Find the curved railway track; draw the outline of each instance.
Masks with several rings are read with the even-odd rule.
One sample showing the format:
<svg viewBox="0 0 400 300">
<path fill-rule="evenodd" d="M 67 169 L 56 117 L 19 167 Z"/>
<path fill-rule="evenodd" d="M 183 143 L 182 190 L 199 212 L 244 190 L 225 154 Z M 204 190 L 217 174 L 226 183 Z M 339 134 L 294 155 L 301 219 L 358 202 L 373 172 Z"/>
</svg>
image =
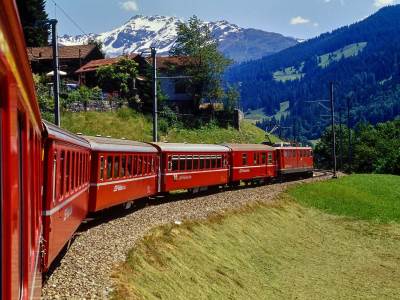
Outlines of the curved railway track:
<svg viewBox="0 0 400 300">
<path fill-rule="evenodd" d="M 312 182 L 331 178 L 332 172 L 324 170 L 317 170 L 313 178 L 295 181 L 258 186 L 243 186 L 235 188 L 227 188 L 195 195 L 187 193 L 181 193 L 137 201 L 132 209 L 126 210 L 120 207 L 115 208 L 96 214 L 81 226 L 70 247 L 59 260 L 44 286 L 43 293 L 43 299 L 101 299 L 106 298 L 112 290 L 113 283 L 112 274 L 117 266 L 125 260 L 125 254 L 150 230 L 155 227 L 172 222 L 193 219 L 203 219 L 218 214 L 237 209 L 249 203 L 260 202 L 268 203 L 274 200 L 278 194 L 286 190 L 288 186 L 302 182 Z"/>
</svg>

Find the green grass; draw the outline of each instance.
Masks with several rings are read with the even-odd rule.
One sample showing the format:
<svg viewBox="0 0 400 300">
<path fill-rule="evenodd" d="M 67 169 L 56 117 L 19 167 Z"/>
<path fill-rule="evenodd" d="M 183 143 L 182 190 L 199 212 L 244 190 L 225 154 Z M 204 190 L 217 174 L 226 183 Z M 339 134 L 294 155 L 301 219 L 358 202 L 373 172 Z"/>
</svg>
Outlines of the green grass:
<svg viewBox="0 0 400 300">
<path fill-rule="evenodd" d="M 255 123 L 258 121 L 260 121 L 266 117 L 266 115 L 263 108 L 259 108 L 261 109 L 253 110 L 248 110 L 245 115 L 245 119 L 251 122 L 251 123 Z"/>
<path fill-rule="evenodd" d="M 343 59 L 355 56 L 362 52 L 367 45 L 367 42 L 362 42 L 360 43 L 356 43 L 348 45 L 336 51 L 319 56 L 319 65 L 321 68 L 325 68 L 335 61 L 339 61 Z"/>
<path fill-rule="evenodd" d="M 285 82 L 288 81 L 301 80 L 305 75 L 305 73 L 302 73 L 304 67 L 304 63 L 303 61 L 298 70 L 295 66 L 288 67 L 284 69 L 280 70 L 277 71 L 273 73 L 273 77 L 275 81 Z"/>
<path fill-rule="evenodd" d="M 258 204 L 201 222 L 185 222 L 181 225 L 169 225 L 156 228 L 129 252 L 126 262 L 116 270 L 114 277 L 116 285 L 111 298 L 118 299 L 305 299 L 394 299 L 400 296 L 400 223 L 382 224 L 333 215 L 308 205 L 304 206 L 296 202 L 294 197 L 285 192 L 272 204 Z M 346 197 L 350 200 L 355 199 L 353 193 L 363 193 L 363 199 L 368 199 L 372 203 L 379 199 L 388 203 L 400 197 L 389 190 L 388 184 L 398 183 L 397 179 L 390 176 L 353 176 L 346 179 L 309 185 L 312 190 L 320 189 L 324 197 L 335 199 L 332 195 L 339 193 L 355 185 L 361 189 L 354 188 Z M 296 189 L 304 192 L 308 185 L 302 185 L 290 190 L 302 204 L 305 195 L 314 195 L 306 192 L 296 193 Z"/>
<path fill-rule="evenodd" d="M 165 226 L 154 231 L 129 253 L 126 263 L 116 273 L 117 286 L 113 295 L 114 299 L 336 299 L 396 298 L 400 292 L 400 264 L 400 228 L 396 226 L 371 228 L 369 224 L 344 220 L 313 209 L 305 209 L 287 199 L 278 207 L 257 206 L 242 212 L 200 223 L 187 223 L 182 226 Z"/>
<path fill-rule="evenodd" d="M 74 133 L 82 133 L 86 135 L 95 135 L 100 134 L 104 136 L 110 136 L 114 138 L 125 138 L 133 140 L 150 142 L 152 139 L 152 120 L 150 116 L 146 116 L 129 109 L 122 109 L 115 112 L 94 112 L 64 113 L 62 117 L 62 127 Z M 214 125 L 207 125 L 197 129 L 171 128 L 166 132 L 161 132 L 160 140 L 171 142 L 206 143 L 259 143 L 265 141 L 265 135 L 264 131 L 251 124 L 251 122 L 244 120 L 241 124 L 241 131 L 238 131 L 233 128 L 221 128 Z M 273 141 L 277 141 L 277 138 L 273 137 Z"/>
<path fill-rule="evenodd" d="M 400 177 L 387 175 L 355 175 L 342 178 L 336 181 L 323 182 L 312 184 L 303 185 L 289 190 L 289 194 L 296 198 L 300 203 L 304 205 L 318 208 L 330 213 L 366 220 L 371 220 L 379 223 L 400 222 Z"/>
</svg>

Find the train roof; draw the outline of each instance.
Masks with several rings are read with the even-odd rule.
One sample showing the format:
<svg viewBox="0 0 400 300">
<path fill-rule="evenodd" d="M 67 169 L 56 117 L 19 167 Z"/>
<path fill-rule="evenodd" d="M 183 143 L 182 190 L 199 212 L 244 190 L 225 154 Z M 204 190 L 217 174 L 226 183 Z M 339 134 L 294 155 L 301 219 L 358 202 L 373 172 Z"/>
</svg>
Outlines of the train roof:
<svg viewBox="0 0 400 300">
<path fill-rule="evenodd" d="M 260 144 L 222 144 L 225 146 L 229 148 L 234 151 L 270 151 L 274 150 L 274 148 L 266 145 Z"/>
<path fill-rule="evenodd" d="M 43 125 L 45 130 L 45 132 L 48 138 L 56 140 L 59 140 L 73 144 L 87 148 L 90 148 L 90 144 L 86 140 L 81 137 L 63 129 L 49 122 L 45 121 L 43 121 Z"/>
<path fill-rule="evenodd" d="M 274 147 L 275 149 L 280 150 L 297 150 L 301 149 L 306 150 L 312 150 L 312 147 L 308 147 L 304 146 L 300 147 L 291 146 L 289 147 Z"/>
<path fill-rule="evenodd" d="M 138 142 L 124 139 L 119 139 L 102 137 L 84 136 L 85 139 L 90 143 L 92 150 L 96 151 L 107 152 L 133 152 L 152 153 L 156 153 L 159 151 L 155 147 L 147 143 Z"/>
<path fill-rule="evenodd" d="M 150 143 L 159 149 L 164 152 L 190 152 L 194 153 L 199 152 L 212 152 L 225 153 L 230 151 L 230 149 L 224 146 L 219 145 L 207 144 L 197 144 L 177 143 Z"/>
</svg>

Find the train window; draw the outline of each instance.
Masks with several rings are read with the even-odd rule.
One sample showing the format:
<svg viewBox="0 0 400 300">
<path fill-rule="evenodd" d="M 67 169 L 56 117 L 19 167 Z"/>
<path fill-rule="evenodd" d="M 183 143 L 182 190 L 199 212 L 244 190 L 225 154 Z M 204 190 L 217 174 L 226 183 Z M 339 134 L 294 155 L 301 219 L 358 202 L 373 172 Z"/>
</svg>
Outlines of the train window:
<svg viewBox="0 0 400 300">
<path fill-rule="evenodd" d="M 66 189 L 65 187 L 65 192 L 68 193 L 70 189 L 70 153 L 71 152 L 67 151 L 66 161 L 65 168 L 65 183 Z"/>
<path fill-rule="evenodd" d="M 193 170 L 193 157 L 191 156 L 187 156 L 186 159 L 187 159 L 186 166 L 187 170 L 189 171 Z"/>
<path fill-rule="evenodd" d="M 18 197 L 19 195 L 18 203 L 19 207 L 18 218 L 18 225 L 19 229 L 18 242 L 18 258 L 19 280 L 19 291 L 20 293 L 19 298 L 22 298 L 22 292 L 24 272 L 24 266 L 23 262 L 24 254 L 24 236 L 25 234 L 23 218 L 25 214 L 24 203 L 24 197 L 25 199 L 24 190 L 25 181 L 24 174 L 24 165 L 25 159 L 24 152 L 25 146 L 23 133 L 24 129 L 23 126 L 24 126 L 22 116 L 18 116 L 18 137 L 17 135 L 18 143 L 18 184 L 19 190 Z"/>
<path fill-rule="evenodd" d="M 209 156 L 205 156 L 205 169 L 210 169 L 211 164 L 210 163 L 210 157 Z"/>
<path fill-rule="evenodd" d="M 100 170 L 99 178 L 100 180 L 104 180 L 104 166 L 105 162 L 104 160 L 104 156 L 101 156 L 100 159 L 100 166 L 99 170 Z"/>
<path fill-rule="evenodd" d="M 171 171 L 172 169 L 172 158 L 169 154 L 168 159 L 168 170 Z"/>
<path fill-rule="evenodd" d="M 176 171 L 180 168 L 178 168 L 179 164 L 179 156 L 172 156 L 172 171 Z"/>
<path fill-rule="evenodd" d="M 151 163 L 150 156 L 148 155 L 146 155 L 146 168 L 145 170 L 146 174 L 150 174 L 151 170 Z"/>
<path fill-rule="evenodd" d="M 112 177 L 113 162 L 113 158 L 112 156 L 108 156 L 107 159 L 107 179 L 111 179 Z"/>
<path fill-rule="evenodd" d="M 65 151 L 63 150 L 61 151 L 60 160 L 60 164 L 61 178 L 60 191 L 60 195 L 62 196 L 64 195 L 65 183 L 65 165 L 64 167 L 65 159 Z"/>
<path fill-rule="evenodd" d="M 193 159 L 193 169 L 196 170 L 199 168 L 199 158 L 198 156 L 194 156 Z"/>
<path fill-rule="evenodd" d="M 126 155 L 122 156 L 121 167 L 121 177 L 125 177 L 126 175 L 126 156 L 124 156 Z"/>
<path fill-rule="evenodd" d="M 273 162 L 273 156 L 271 152 L 269 153 L 268 154 L 268 164 L 272 164 Z"/>
<path fill-rule="evenodd" d="M 253 165 L 257 165 L 258 164 L 257 160 L 258 162 L 258 157 L 257 159 L 258 153 L 253 153 Z"/>
<path fill-rule="evenodd" d="M 217 165 L 216 161 L 216 157 L 214 155 L 211 159 L 211 168 L 216 168 L 216 163 Z"/>
<path fill-rule="evenodd" d="M 142 156 L 138 156 L 138 163 L 137 161 L 138 169 L 138 174 L 140 177 L 143 173 L 142 164 Z"/>
<path fill-rule="evenodd" d="M 246 166 L 248 164 L 247 155 L 248 154 L 244 153 L 242 155 L 242 165 Z"/>
<path fill-rule="evenodd" d="M 81 186 L 82 174 L 82 168 L 83 164 L 82 163 L 82 153 L 77 153 L 77 187 L 79 187 Z"/>
<path fill-rule="evenodd" d="M 73 190 L 74 188 L 75 172 L 74 174 L 75 170 L 75 153 L 73 152 L 71 152 L 71 165 L 70 180 L 71 184 L 70 182 L 70 189 Z"/>
<path fill-rule="evenodd" d="M 156 163 L 154 156 L 152 156 L 154 155 L 150 156 L 151 162 L 151 168 L 150 173 L 153 174 L 154 174 L 155 170 L 155 161 Z"/>
<path fill-rule="evenodd" d="M 114 169 L 113 178 L 118 178 L 120 175 L 120 158 L 119 156 L 115 156 L 114 159 Z"/>
<path fill-rule="evenodd" d="M 132 165 L 133 163 L 133 168 L 132 175 L 135 176 L 137 175 L 137 157 L 135 154 L 132 158 L 133 160 Z"/>
<path fill-rule="evenodd" d="M 185 156 L 181 155 L 180 157 L 179 155 L 179 169 L 180 171 L 184 171 L 186 167 L 185 164 L 186 166 L 186 161 Z"/>
<path fill-rule="evenodd" d="M 217 159 L 217 168 L 221 168 L 222 166 L 222 156 L 218 156 Z"/>
<path fill-rule="evenodd" d="M 199 160 L 200 162 L 200 170 L 204 169 L 205 167 L 205 161 L 203 156 L 200 156 Z"/>
<path fill-rule="evenodd" d="M 127 176 L 131 176 L 132 174 L 132 156 L 128 156 L 127 165 L 126 174 Z"/>
<path fill-rule="evenodd" d="M 264 166 L 266 163 L 266 154 L 264 151 L 261 156 L 263 156 L 261 158 L 262 162 L 261 162 Z"/>
</svg>

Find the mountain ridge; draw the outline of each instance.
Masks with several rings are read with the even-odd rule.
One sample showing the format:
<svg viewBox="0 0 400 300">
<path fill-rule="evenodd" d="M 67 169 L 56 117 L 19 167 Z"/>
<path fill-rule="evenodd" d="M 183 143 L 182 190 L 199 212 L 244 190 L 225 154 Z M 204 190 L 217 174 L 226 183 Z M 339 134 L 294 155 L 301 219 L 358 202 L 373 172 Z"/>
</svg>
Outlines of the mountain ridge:
<svg viewBox="0 0 400 300">
<path fill-rule="evenodd" d="M 322 131 L 328 126 L 328 121 L 318 116 L 327 115 L 325 111 L 304 101 L 312 101 L 329 98 L 328 82 L 335 82 L 336 105 L 342 110 L 347 107 L 347 99 L 352 103 L 351 120 L 352 126 L 360 122 L 369 122 L 373 124 L 394 119 L 400 115 L 400 4 L 383 8 L 376 13 L 363 20 L 321 35 L 275 54 L 255 61 L 247 62 L 231 67 L 226 77 L 230 83 L 241 82 L 242 105 L 247 109 L 258 109 L 263 108 L 267 115 L 272 115 L 279 110 L 280 103 L 284 101 L 290 101 L 291 113 L 286 119 L 276 121 L 289 128 L 286 132 L 286 136 L 305 137 L 311 139 L 318 138 Z M 265 121 L 261 126 L 266 126 Z"/>
<path fill-rule="evenodd" d="M 90 40 L 97 40 L 103 44 L 103 49 L 108 57 L 113 57 L 134 52 L 139 53 L 154 45 L 157 48 L 160 55 L 167 55 L 175 42 L 177 37 L 177 29 L 179 24 L 184 21 L 175 17 L 161 16 L 162 15 L 149 16 L 137 15 L 132 17 L 121 26 L 100 34 L 91 33 L 86 35 L 80 35 L 74 36 L 64 35 L 59 38 L 59 43 L 66 46 L 71 45 L 85 44 Z M 214 37 L 219 43 L 219 48 L 221 52 L 236 62 L 242 62 L 256 59 L 273 54 L 289 47 L 296 45 L 299 41 L 294 38 L 284 36 L 278 33 L 268 32 L 262 30 L 250 28 L 243 28 L 224 20 L 212 22 L 203 22 L 209 26 Z"/>
</svg>

